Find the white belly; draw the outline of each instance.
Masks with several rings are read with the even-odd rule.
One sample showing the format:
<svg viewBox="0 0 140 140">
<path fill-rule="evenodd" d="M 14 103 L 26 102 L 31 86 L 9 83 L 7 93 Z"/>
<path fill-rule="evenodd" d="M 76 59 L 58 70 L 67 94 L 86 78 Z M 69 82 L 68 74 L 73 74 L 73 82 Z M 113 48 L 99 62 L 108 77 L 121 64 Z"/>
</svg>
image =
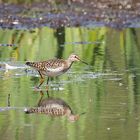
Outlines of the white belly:
<svg viewBox="0 0 140 140">
<path fill-rule="evenodd" d="M 65 67 L 59 67 L 57 68 L 52 69 L 54 68 L 47 68 L 47 70 L 46 75 L 50 77 L 53 77 L 58 76 L 66 72 L 68 70 L 63 68 Z"/>
</svg>

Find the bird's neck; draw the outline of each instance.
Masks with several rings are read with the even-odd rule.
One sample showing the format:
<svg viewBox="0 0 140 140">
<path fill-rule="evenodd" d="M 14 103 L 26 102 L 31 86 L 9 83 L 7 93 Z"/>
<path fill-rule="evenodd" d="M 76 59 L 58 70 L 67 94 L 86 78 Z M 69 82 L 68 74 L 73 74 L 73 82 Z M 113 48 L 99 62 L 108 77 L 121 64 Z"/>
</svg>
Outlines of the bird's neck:
<svg viewBox="0 0 140 140">
<path fill-rule="evenodd" d="M 73 62 L 73 61 L 66 60 L 68 61 L 66 61 L 67 63 L 68 68 L 70 68 L 72 66 Z"/>
</svg>

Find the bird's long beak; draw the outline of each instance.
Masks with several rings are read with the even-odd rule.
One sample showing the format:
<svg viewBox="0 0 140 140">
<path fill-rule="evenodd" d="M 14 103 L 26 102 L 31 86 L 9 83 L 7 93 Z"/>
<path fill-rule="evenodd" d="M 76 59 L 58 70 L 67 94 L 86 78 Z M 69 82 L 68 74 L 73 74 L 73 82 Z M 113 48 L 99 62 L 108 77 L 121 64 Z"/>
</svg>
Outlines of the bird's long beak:
<svg viewBox="0 0 140 140">
<path fill-rule="evenodd" d="M 85 113 L 87 112 L 83 112 L 79 114 L 79 116 L 87 114 Z"/>
<path fill-rule="evenodd" d="M 78 57 L 77 58 L 78 60 L 83 63 L 87 65 L 90 65 L 88 63 L 82 60 Z"/>
<path fill-rule="evenodd" d="M 79 60 L 79 61 L 87 65 L 90 65 L 88 63 L 80 59 Z"/>
</svg>

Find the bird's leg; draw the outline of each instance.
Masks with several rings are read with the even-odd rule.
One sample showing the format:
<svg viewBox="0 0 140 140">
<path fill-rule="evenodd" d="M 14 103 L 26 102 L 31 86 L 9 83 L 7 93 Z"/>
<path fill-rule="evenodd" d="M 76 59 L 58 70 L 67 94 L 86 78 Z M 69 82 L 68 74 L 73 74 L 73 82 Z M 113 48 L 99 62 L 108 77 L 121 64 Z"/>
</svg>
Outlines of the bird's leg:
<svg viewBox="0 0 140 140">
<path fill-rule="evenodd" d="M 45 79 L 43 75 L 42 75 L 40 71 L 38 71 L 40 75 L 40 77 L 41 77 L 39 86 L 36 88 L 39 88 L 43 83 Z"/>
<path fill-rule="evenodd" d="M 46 88 L 48 91 L 48 88 L 49 78 L 48 76 Z"/>
<path fill-rule="evenodd" d="M 49 82 L 49 76 L 47 80 L 47 86 Z"/>
<path fill-rule="evenodd" d="M 42 90 L 41 89 L 40 94 L 41 96 L 38 102 L 38 106 L 40 106 L 40 104 L 43 98 L 44 94 Z"/>
<path fill-rule="evenodd" d="M 46 90 L 48 98 L 50 98 L 48 90 Z"/>
<path fill-rule="evenodd" d="M 40 83 L 37 87 L 37 88 L 41 88 L 40 87 L 43 83 L 45 79 L 41 77 L 40 82 Z"/>
</svg>

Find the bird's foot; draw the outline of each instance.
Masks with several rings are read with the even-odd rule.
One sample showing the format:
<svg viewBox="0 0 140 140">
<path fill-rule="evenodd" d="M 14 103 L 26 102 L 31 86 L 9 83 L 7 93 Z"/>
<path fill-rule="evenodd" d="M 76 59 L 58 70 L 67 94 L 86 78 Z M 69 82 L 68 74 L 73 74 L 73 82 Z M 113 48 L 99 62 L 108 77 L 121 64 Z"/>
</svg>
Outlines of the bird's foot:
<svg viewBox="0 0 140 140">
<path fill-rule="evenodd" d="M 39 86 L 35 86 L 37 87 L 34 87 L 35 92 L 36 91 L 40 91 L 41 90 Z"/>
</svg>

